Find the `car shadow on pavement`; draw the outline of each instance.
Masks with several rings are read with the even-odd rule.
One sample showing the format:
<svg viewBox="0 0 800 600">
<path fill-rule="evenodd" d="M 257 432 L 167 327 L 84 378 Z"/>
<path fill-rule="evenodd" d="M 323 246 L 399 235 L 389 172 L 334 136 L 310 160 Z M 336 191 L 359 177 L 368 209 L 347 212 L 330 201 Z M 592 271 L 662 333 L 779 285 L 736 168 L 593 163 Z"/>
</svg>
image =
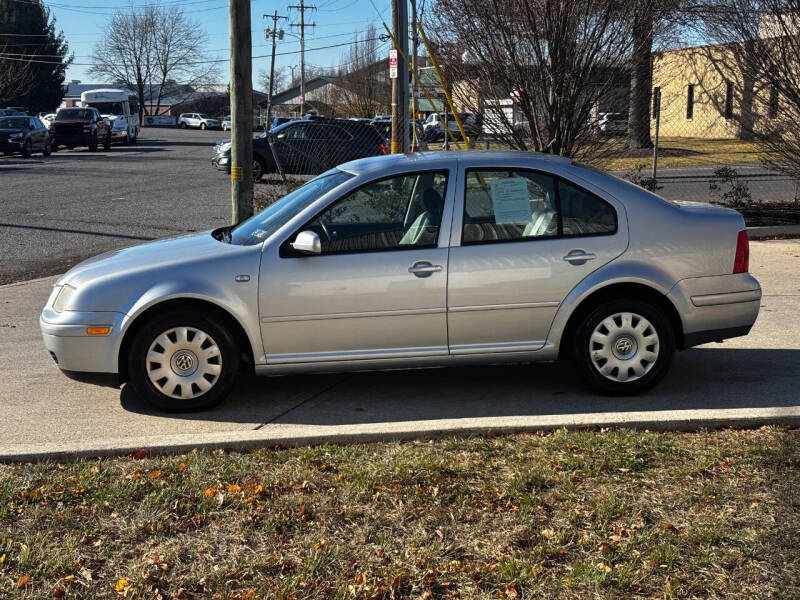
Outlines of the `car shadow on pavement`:
<svg viewBox="0 0 800 600">
<path fill-rule="evenodd" d="M 465 367 L 324 375 L 296 375 L 272 378 L 256 377 L 245 378 L 221 406 L 200 413 L 176 413 L 167 416 L 178 419 L 244 423 L 275 423 L 330 426 L 369 423 L 420 421 L 450 419 L 644 411 L 788 407 L 800 405 L 800 350 L 758 349 L 733 349 L 705 347 L 679 353 L 669 375 L 652 391 L 635 397 L 606 397 L 593 394 L 580 381 L 569 364 L 547 364 Z M 121 406 L 131 412 L 165 416 L 138 399 L 128 385 L 121 392 Z M 276 416 L 275 402 L 288 407 Z"/>
</svg>

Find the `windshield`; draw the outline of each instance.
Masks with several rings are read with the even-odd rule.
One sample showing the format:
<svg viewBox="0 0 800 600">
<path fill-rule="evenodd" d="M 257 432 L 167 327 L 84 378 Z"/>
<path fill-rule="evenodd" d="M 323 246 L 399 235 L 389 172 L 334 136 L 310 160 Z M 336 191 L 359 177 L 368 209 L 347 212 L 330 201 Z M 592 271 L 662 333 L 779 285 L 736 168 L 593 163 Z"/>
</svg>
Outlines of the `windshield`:
<svg viewBox="0 0 800 600">
<path fill-rule="evenodd" d="M 23 128 L 27 127 L 28 122 L 28 118 L 21 118 L 7 117 L 5 118 L 0 118 L 0 128 L 10 129 Z"/>
<path fill-rule="evenodd" d="M 71 109 L 65 109 L 59 110 L 56 117 L 58 120 L 71 119 L 84 120 L 88 120 L 92 119 L 93 115 L 93 111 L 86 109 L 79 109 L 73 108 Z"/>
<path fill-rule="evenodd" d="M 204 114 L 199 114 L 199 118 L 204 119 L 209 119 L 210 117 L 208 115 Z"/>
<path fill-rule="evenodd" d="M 254 216 L 235 227 L 231 232 L 231 243 L 238 245 L 255 245 L 261 243 L 292 218 L 326 193 L 353 177 L 353 174 L 334 169 L 323 174 L 282 198 Z"/>
<path fill-rule="evenodd" d="M 103 114 L 120 115 L 124 114 L 123 106 L 121 102 L 91 102 L 90 106 L 96 108 Z"/>
</svg>

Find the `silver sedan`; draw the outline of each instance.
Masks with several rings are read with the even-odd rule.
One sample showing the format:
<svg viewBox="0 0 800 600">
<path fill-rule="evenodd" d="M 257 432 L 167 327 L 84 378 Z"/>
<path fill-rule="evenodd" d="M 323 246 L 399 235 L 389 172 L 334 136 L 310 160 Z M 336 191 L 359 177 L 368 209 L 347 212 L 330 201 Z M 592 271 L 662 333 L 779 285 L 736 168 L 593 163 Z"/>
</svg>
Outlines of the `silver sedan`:
<svg viewBox="0 0 800 600">
<path fill-rule="evenodd" d="M 126 381 L 140 397 L 165 410 L 203 409 L 221 402 L 243 370 L 264 374 L 435 366 L 461 364 L 571 360 L 589 386 L 604 394 L 631 394 L 644 391 L 666 375 L 676 350 L 748 333 L 759 312 L 760 285 L 748 272 L 748 241 L 742 216 L 733 210 L 702 204 L 669 202 L 627 182 L 562 158 L 517 152 L 458 152 L 383 156 L 350 162 L 323 174 L 237 226 L 154 242 L 104 254 L 74 267 L 57 282 L 40 318 L 45 345 L 63 372 L 74 379 L 117 386 Z"/>
</svg>

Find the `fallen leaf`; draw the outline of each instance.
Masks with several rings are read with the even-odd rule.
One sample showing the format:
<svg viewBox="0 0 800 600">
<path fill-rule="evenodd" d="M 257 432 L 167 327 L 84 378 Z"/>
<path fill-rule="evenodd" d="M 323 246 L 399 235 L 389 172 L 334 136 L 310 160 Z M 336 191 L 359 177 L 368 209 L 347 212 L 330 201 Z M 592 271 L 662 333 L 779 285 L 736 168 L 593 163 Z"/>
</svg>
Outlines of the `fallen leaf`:
<svg viewBox="0 0 800 600">
<path fill-rule="evenodd" d="M 121 578 L 119 579 L 118 579 L 115 585 L 115 591 L 119 592 L 123 592 L 130 585 L 129 581 L 125 578 Z"/>
<path fill-rule="evenodd" d="M 229 484 L 228 486 L 227 484 L 227 489 L 230 494 L 237 494 L 241 492 L 241 488 L 239 485 L 233 484 Z"/>
<path fill-rule="evenodd" d="M 162 475 L 162 471 L 158 470 L 154 470 L 154 471 L 149 472 L 147 477 L 150 479 L 154 479 L 159 477 Z"/>
<path fill-rule="evenodd" d="M 545 529 L 540 532 L 540 535 L 546 539 L 550 539 L 555 536 L 555 532 L 553 530 L 549 529 Z"/>
<path fill-rule="evenodd" d="M 133 453 L 132 458 L 135 460 L 141 460 L 147 457 L 148 455 L 148 451 L 144 449 L 140 449 Z"/>
<path fill-rule="evenodd" d="M 182 471 L 183 470 L 187 467 L 186 466 L 184 462 L 180 462 L 178 466 L 178 470 Z"/>
<path fill-rule="evenodd" d="M 65 592 L 62 588 L 56 587 L 53 591 L 53 597 L 56 598 L 62 598 L 66 596 Z"/>
<path fill-rule="evenodd" d="M 665 532 L 666 531 L 677 531 L 677 527 L 671 523 L 666 523 L 663 528 Z"/>
<path fill-rule="evenodd" d="M 204 492 L 204 496 L 206 497 L 210 497 L 214 496 L 217 492 L 217 487 L 208 487 Z"/>
<path fill-rule="evenodd" d="M 31 577 L 28 575 L 23 575 L 17 580 L 16 585 L 16 589 L 20 589 L 27 585 L 31 582 Z"/>
<path fill-rule="evenodd" d="M 506 586 L 505 593 L 505 595 L 509 598 L 516 598 L 518 597 L 518 593 L 516 589 L 516 584 L 517 583 L 513 582 Z"/>
</svg>

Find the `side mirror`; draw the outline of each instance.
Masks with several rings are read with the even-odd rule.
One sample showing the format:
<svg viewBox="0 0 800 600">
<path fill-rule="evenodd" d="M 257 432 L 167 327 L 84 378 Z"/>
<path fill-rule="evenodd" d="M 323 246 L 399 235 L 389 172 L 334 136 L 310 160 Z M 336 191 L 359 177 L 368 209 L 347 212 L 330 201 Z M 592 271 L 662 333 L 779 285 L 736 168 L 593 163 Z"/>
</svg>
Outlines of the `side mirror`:
<svg viewBox="0 0 800 600">
<path fill-rule="evenodd" d="M 310 255 L 317 255 L 321 254 L 321 242 L 317 233 L 307 230 L 299 233 L 294 242 L 289 245 L 293 248 L 293 250 L 301 254 Z"/>
</svg>

